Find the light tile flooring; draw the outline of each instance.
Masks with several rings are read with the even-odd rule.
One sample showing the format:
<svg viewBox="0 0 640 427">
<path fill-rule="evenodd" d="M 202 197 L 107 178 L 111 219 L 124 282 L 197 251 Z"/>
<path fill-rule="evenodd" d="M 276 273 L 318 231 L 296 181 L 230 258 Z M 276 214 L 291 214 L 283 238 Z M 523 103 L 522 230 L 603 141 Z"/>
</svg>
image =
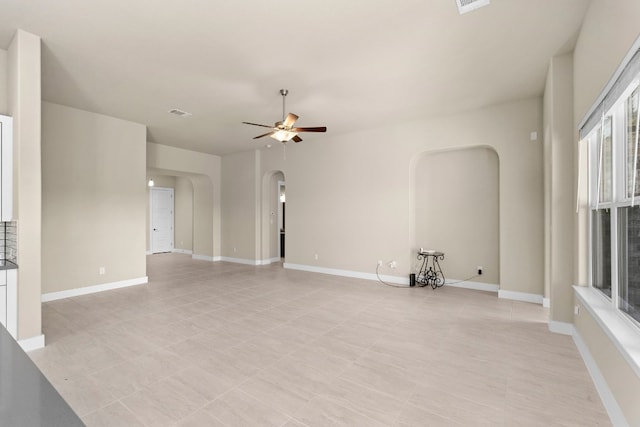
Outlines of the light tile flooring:
<svg viewBox="0 0 640 427">
<path fill-rule="evenodd" d="M 498 299 L 495 294 L 449 287 L 398 289 L 367 281 L 281 269 L 281 265 L 255 267 L 225 263 L 196 262 L 186 255 L 165 254 L 148 256 L 149 284 L 43 304 L 43 324 L 48 346 L 29 354 L 88 426 L 356 426 L 580 426 L 611 425 L 571 337 L 549 333 L 546 322 L 547 312 L 537 305 Z"/>
</svg>

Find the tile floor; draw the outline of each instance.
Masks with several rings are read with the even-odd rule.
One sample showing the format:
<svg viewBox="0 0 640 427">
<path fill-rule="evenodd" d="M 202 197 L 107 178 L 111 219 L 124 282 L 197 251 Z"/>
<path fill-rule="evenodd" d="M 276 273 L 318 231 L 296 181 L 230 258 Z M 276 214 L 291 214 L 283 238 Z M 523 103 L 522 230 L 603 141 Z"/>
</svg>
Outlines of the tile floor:
<svg viewBox="0 0 640 427">
<path fill-rule="evenodd" d="M 48 346 L 29 354 L 88 426 L 441 426 L 605 426 L 611 424 L 571 338 L 548 332 L 546 310 L 537 305 L 498 299 L 495 294 L 449 287 L 398 289 L 367 281 L 281 269 L 281 265 L 255 267 L 226 263 L 195 261 L 183 254 L 148 255 L 149 284 L 43 304 L 43 324 Z"/>
</svg>

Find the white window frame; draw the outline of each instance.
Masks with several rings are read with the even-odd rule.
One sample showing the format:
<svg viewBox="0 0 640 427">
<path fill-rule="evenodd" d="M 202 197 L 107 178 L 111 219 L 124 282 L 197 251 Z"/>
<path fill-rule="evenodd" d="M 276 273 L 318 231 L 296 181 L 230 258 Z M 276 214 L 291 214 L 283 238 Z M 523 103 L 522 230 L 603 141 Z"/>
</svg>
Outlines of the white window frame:
<svg viewBox="0 0 640 427">
<path fill-rule="evenodd" d="M 625 108 L 627 99 L 640 85 L 639 79 L 635 79 L 603 116 L 601 123 L 592 130 L 587 137 L 589 160 L 589 247 L 588 280 L 589 286 L 605 299 L 620 313 L 630 320 L 636 327 L 640 328 L 640 323 L 627 313 L 621 310 L 619 305 L 618 262 L 618 235 L 619 231 L 618 220 L 618 209 L 624 207 L 631 207 L 636 204 L 635 189 L 635 181 L 631 197 L 627 197 L 626 190 L 626 160 L 625 156 L 626 144 L 626 119 Z M 611 298 L 593 286 L 594 249 L 593 240 L 593 212 L 602 209 L 609 209 L 610 215 L 611 239 L 610 245 L 611 259 Z M 604 132 L 603 126 L 604 120 L 610 116 L 612 121 L 612 141 L 611 145 L 612 171 L 611 201 L 599 202 L 599 197 L 601 174 L 601 143 L 597 141 L 598 131 Z M 604 136 L 602 132 L 600 140 L 604 142 Z M 640 104 L 640 94 L 638 98 Z"/>
</svg>

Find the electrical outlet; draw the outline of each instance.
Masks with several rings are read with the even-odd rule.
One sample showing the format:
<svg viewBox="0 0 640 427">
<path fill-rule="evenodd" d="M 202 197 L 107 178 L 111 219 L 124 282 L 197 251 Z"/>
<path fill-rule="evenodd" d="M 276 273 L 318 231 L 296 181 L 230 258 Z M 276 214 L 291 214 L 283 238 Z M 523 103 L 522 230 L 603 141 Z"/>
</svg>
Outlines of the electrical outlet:
<svg viewBox="0 0 640 427">
<path fill-rule="evenodd" d="M 389 266 L 390 268 L 394 269 L 398 266 L 397 265 L 396 261 L 391 261 L 390 263 L 389 261 Z"/>
<path fill-rule="evenodd" d="M 482 275 L 483 273 L 483 267 L 481 266 L 477 266 L 477 269 L 478 275 Z"/>
<path fill-rule="evenodd" d="M 575 305 L 574 308 L 574 315 L 576 315 L 576 316 L 580 314 L 580 307 L 579 305 Z"/>
<path fill-rule="evenodd" d="M 377 264 L 378 266 L 382 266 L 383 265 L 383 261 L 382 260 L 378 260 Z"/>
<path fill-rule="evenodd" d="M 99 275 L 104 275 L 106 274 L 106 270 L 105 267 L 99 267 Z"/>
<path fill-rule="evenodd" d="M 318 260 L 319 259 L 319 255 L 317 254 L 315 254 L 314 257 L 315 260 Z"/>
</svg>

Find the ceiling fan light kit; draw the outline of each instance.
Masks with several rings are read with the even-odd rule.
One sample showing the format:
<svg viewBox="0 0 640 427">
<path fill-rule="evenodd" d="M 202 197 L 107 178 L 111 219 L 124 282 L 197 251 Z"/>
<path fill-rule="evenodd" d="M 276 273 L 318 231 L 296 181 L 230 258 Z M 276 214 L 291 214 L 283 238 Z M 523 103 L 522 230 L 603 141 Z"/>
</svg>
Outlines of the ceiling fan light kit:
<svg viewBox="0 0 640 427">
<path fill-rule="evenodd" d="M 283 99 L 283 120 L 277 122 L 272 126 L 248 122 L 241 122 L 244 124 L 269 128 L 271 129 L 271 131 L 253 138 L 253 139 L 257 139 L 268 136 L 280 142 L 285 143 L 292 140 L 297 143 L 303 141 L 297 134 L 301 132 L 326 132 L 326 127 L 293 127 L 293 126 L 299 117 L 291 112 L 285 116 L 285 100 L 288 93 L 288 89 L 281 89 L 280 93 Z"/>
</svg>

